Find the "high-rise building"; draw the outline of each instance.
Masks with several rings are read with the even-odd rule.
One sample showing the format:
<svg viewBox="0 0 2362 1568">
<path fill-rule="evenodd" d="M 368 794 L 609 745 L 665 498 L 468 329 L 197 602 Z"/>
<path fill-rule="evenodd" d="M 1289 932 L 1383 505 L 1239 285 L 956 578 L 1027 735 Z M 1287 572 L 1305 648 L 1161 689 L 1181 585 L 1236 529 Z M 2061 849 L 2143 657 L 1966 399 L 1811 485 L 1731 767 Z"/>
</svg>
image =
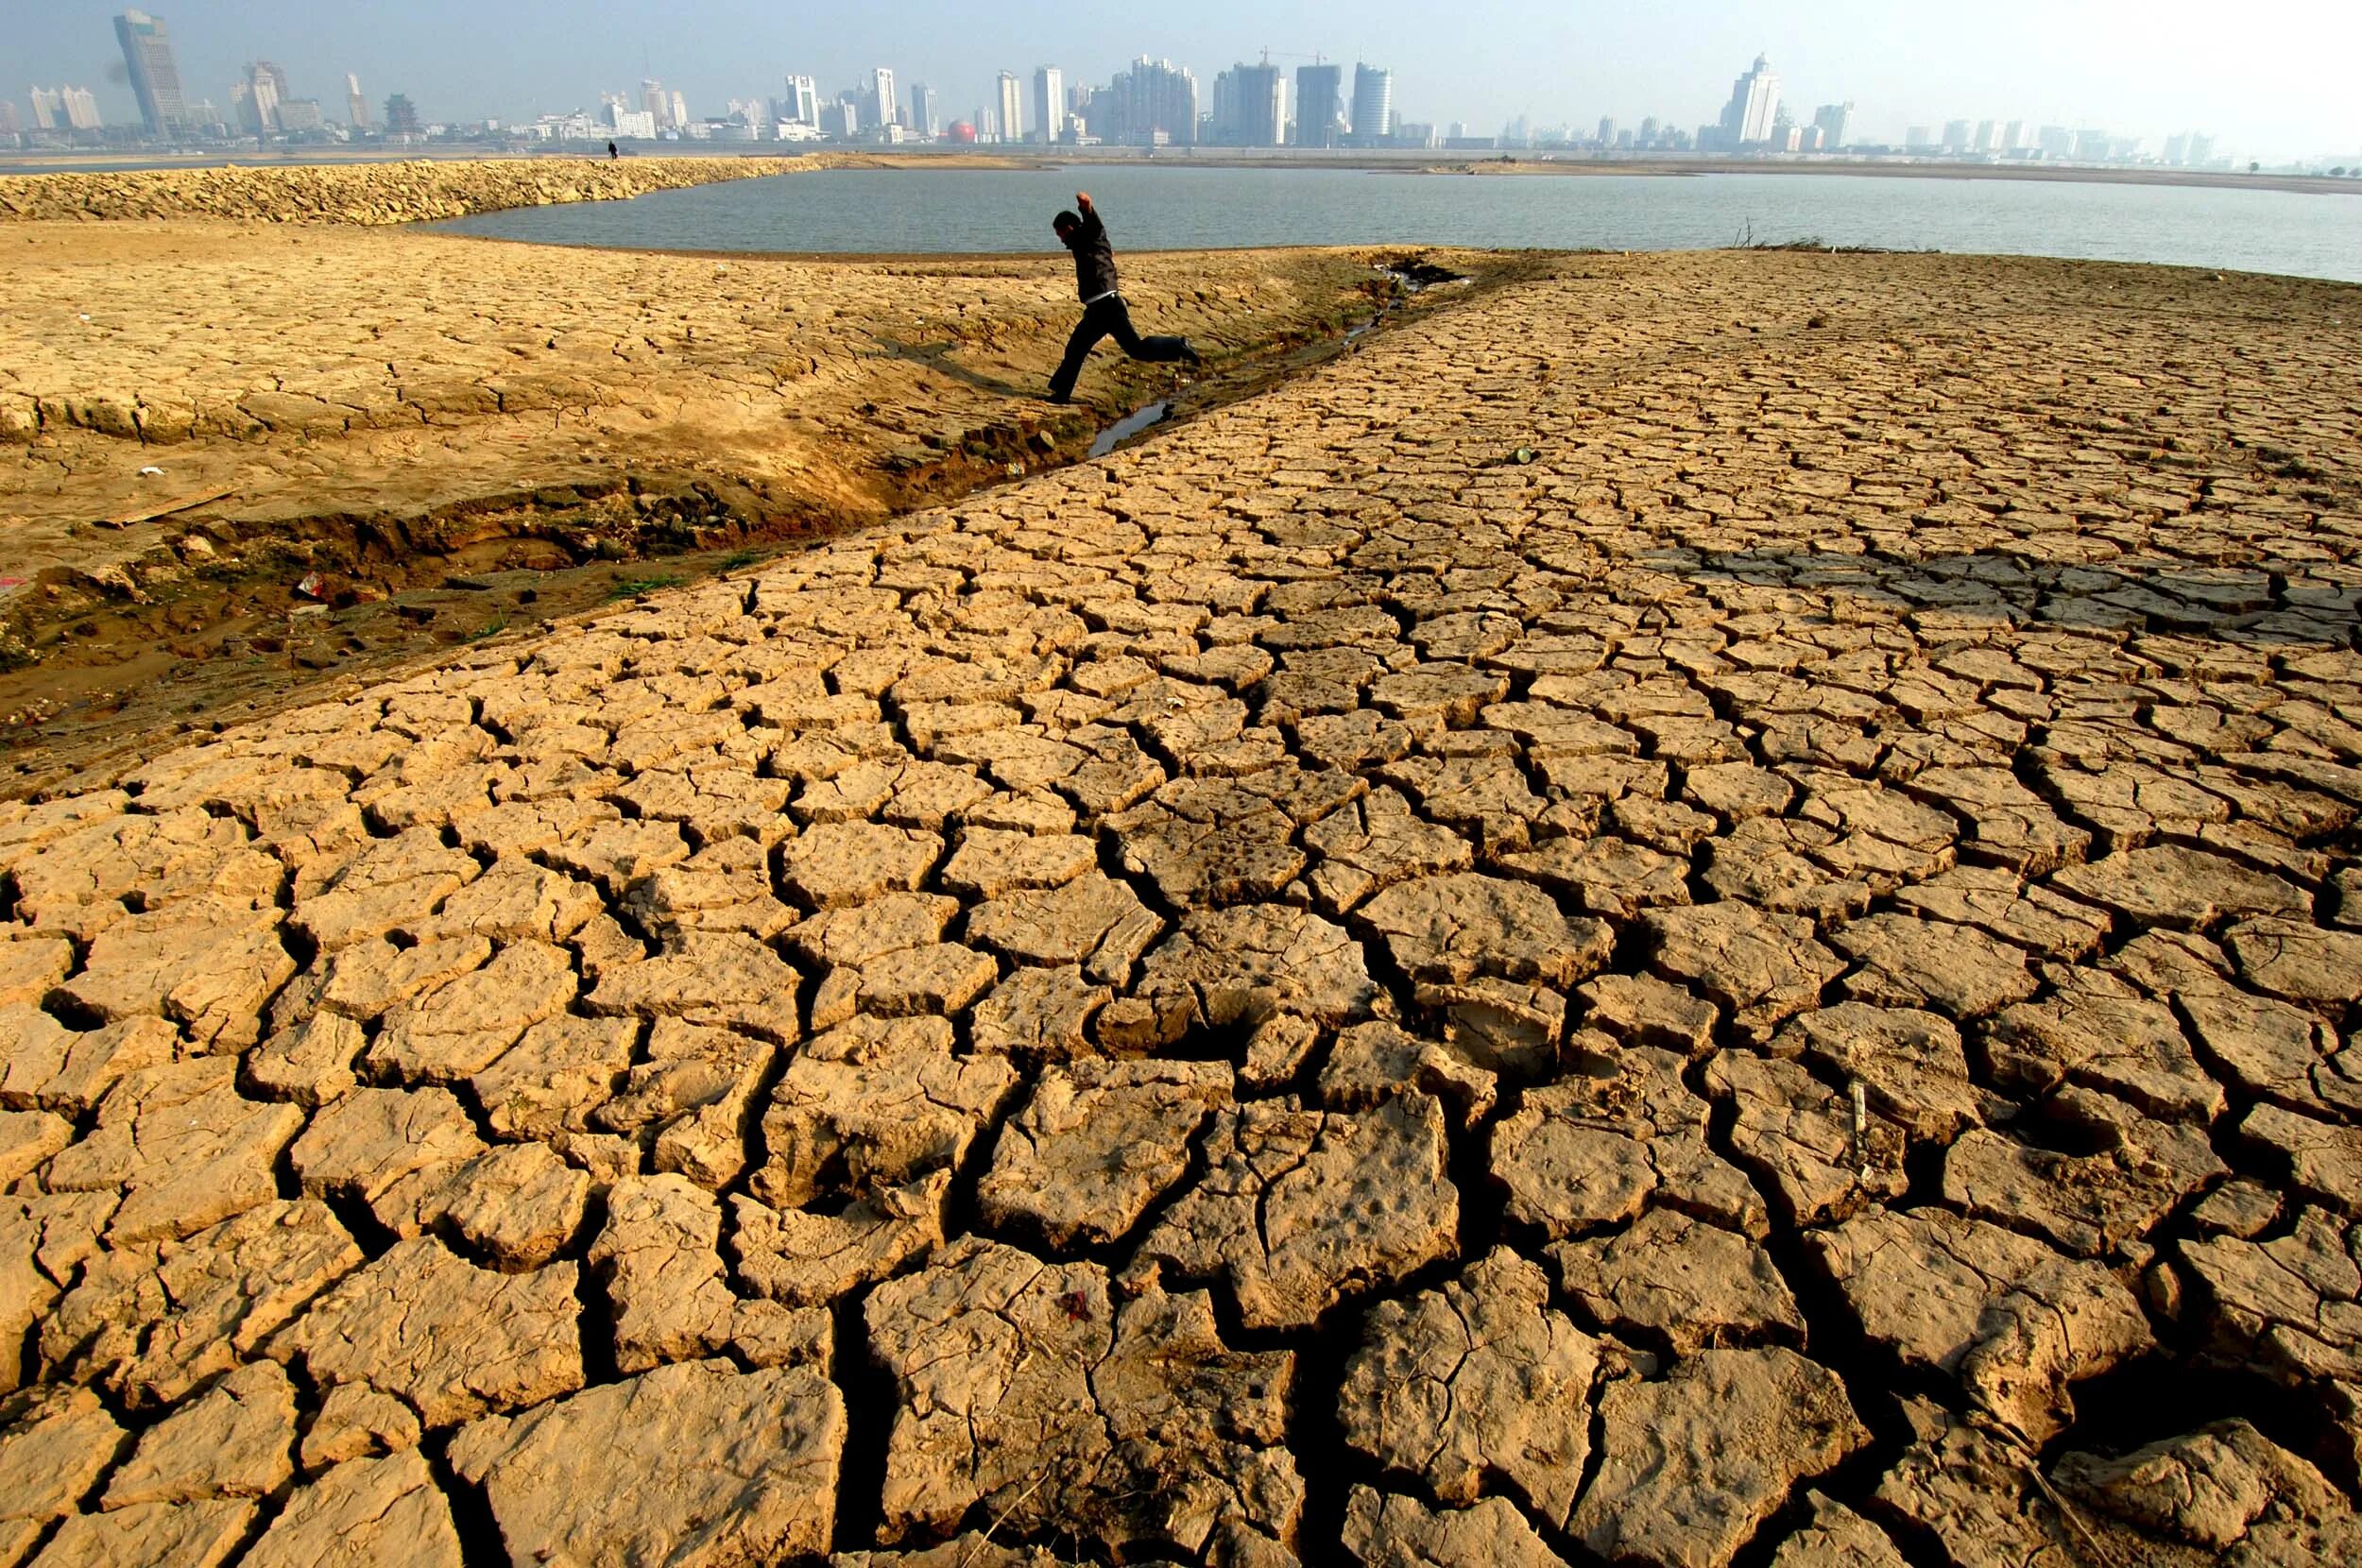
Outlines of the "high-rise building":
<svg viewBox="0 0 2362 1568">
<path fill-rule="evenodd" d="M 997 137 L 1002 143 L 1016 143 L 1024 136 L 1023 94 L 1019 78 L 1013 73 L 1004 70 L 998 74 Z"/>
<path fill-rule="evenodd" d="M 1190 72 L 1167 60 L 1140 57 L 1125 71 L 1116 74 L 1108 87 L 1093 91 L 1085 118 L 1090 134 L 1110 145 L 1145 146 L 1194 145 L 1198 139 L 1199 102 L 1197 82 Z"/>
<path fill-rule="evenodd" d="M 398 93 L 389 95 L 384 106 L 384 121 L 386 132 L 390 135 L 417 135 L 421 133 L 423 128 L 419 114 L 405 94 Z"/>
<path fill-rule="evenodd" d="M 815 79 L 810 76 L 790 75 L 784 78 L 788 92 L 784 101 L 785 111 L 779 117 L 783 122 L 815 128 L 819 125 L 820 101 Z"/>
<path fill-rule="evenodd" d="M 1725 144 L 1734 148 L 1761 146 L 1770 143 L 1779 114 L 1780 84 L 1766 57 L 1758 55 L 1749 72 L 1737 78 L 1720 124 Z"/>
<path fill-rule="evenodd" d="M 0 135 L 14 136 L 21 134 L 23 129 L 15 104 L 9 100 L 0 99 Z"/>
<path fill-rule="evenodd" d="M 115 30 L 148 135 L 161 138 L 180 134 L 187 128 L 187 112 L 169 35 L 163 22 L 141 10 L 128 10 L 114 18 Z"/>
<path fill-rule="evenodd" d="M 1329 147 L 1339 145 L 1343 134 L 1343 68 L 1337 64 L 1316 63 L 1298 67 L 1296 74 L 1296 127 L 1293 140 L 1298 146 Z"/>
<path fill-rule="evenodd" d="M 2012 152 L 2020 150 L 2026 145 L 2024 121 L 2014 120 L 2006 124 L 2003 134 L 2003 150 Z"/>
<path fill-rule="evenodd" d="M 1963 119 L 1947 122 L 1944 127 L 1942 138 L 1942 145 L 1946 152 L 1958 153 L 1969 150 L 1974 133 L 1971 123 Z"/>
<path fill-rule="evenodd" d="M 1907 128 L 1905 139 L 1906 149 L 1912 151 L 1925 151 L 1932 149 L 1938 145 L 1932 128 L 1926 126 L 1913 126 Z"/>
<path fill-rule="evenodd" d="M 1847 147 L 1852 144 L 1851 118 L 1856 106 L 1851 102 L 1820 106 L 1816 111 L 1813 125 L 1822 134 L 1821 150 L 1833 151 Z"/>
<path fill-rule="evenodd" d="M 1603 116 L 1599 123 L 1597 140 L 1602 146 L 1613 146 L 1617 140 L 1617 128 L 1616 120 L 1610 116 Z"/>
<path fill-rule="evenodd" d="M 1212 139 L 1220 145 L 1273 147 L 1284 145 L 1288 124 L 1287 79 L 1283 69 L 1267 63 L 1251 65 L 1242 62 L 1217 76 L 1212 116 Z"/>
<path fill-rule="evenodd" d="M 2036 146 L 2044 157 L 2049 159 L 2070 159 L 2077 151 L 2077 134 L 2070 128 L 2054 125 L 2041 127 L 2037 132 Z"/>
<path fill-rule="evenodd" d="M 289 135 L 318 134 L 326 130 L 325 115 L 318 99 L 282 99 L 278 106 L 280 129 Z"/>
<path fill-rule="evenodd" d="M 1063 72 L 1059 67 L 1045 65 L 1037 68 L 1034 79 L 1034 117 L 1033 139 L 1045 144 L 1058 144 L 1068 139 L 1068 112 Z"/>
<path fill-rule="evenodd" d="M 858 101 L 842 95 L 837 101 L 823 107 L 821 113 L 821 129 L 827 134 L 839 140 L 849 141 L 858 137 L 862 128 L 861 110 Z"/>
<path fill-rule="evenodd" d="M 910 128 L 915 134 L 928 141 L 937 140 L 944 132 L 938 113 L 935 92 L 925 82 L 914 82 L 909 92 Z"/>
<path fill-rule="evenodd" d="M 281 106 L 291 98 L 284 69 L 270 60 L 259 60 L 248 63 L 242 78 L 232 93 L 242 128 L 252 135 L 266 136 L 282 130 Z"/>
<path fill-rule="evenodd" d="M 1973 149 L 1981 152 L 1992 152 L 2000 150 L 2001 127 L 1997 121 L 1987 120 L 1979 123 L 1974 135 Z"/>
<path fill-rule="evenodd" d="M 370 123 L 368 102 L 362 92 L 356 74 L 349 73 L 347 77 L 347 103 L 349 122 L 354 130 L 366 129 Z"/>
<path fill-rule="evenodd" d="M 61 90 L 45 89 L 35 86 L 28 89 L 33 129 L 46 131 L 60 129 L 63 124 Z"/>
<path fill-rule="evenodd" d="M 1392 72 L 1357 62 L 1350 115 L 1351 140 L 1355 145 L 1373 146 L 1383 144 L 1393 133 Z"/>
<path fill-rule="evenodd" d="M 2216 157 L 2216 141 L 2213 136 L 2191 131 L 2188 138 L 2187 156 L 2190 166 L 2204 167 L 2214 163 Z"/>
<path fill-rule="evenodd" d="M 897 99 L 895 79 L 892 69 L 881 66 L 873 69 L 864 117 L 867 124 L 880 128 L 900 121 L 900 107 Z"/>
<path fill-rule="evenodd" d="M 639 108 L 651 115 L 658 131 L 672 128 L 671 109 L 668 97 L 659 81 L 653 79 L 642 79 L 640 85 Z"/>
<path fill-rule="evenodd" d="M 669 94 L 670 127 L 676 131 L 684 129 L 690 125 L 690 116 L 683 94 L 677 89 Z"/>
<path fill-rule="evenodd" d="M 94 95 L 87 88 L 66 87 L 60 90 L 60 105 L 68 128 L 78 131 L 94 131 L 102 128 L 103 122 Z"/>
</svg>

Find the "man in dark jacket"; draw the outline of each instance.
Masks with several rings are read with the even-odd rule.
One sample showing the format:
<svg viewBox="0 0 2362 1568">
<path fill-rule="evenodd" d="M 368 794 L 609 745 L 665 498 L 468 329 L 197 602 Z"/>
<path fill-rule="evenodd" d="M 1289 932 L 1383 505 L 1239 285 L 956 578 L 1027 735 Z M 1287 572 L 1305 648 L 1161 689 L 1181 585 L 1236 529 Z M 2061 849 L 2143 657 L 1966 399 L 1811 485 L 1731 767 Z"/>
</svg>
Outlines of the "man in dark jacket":
<svg viewBox="0 0 2362 1568">
<path fill-rule="evenodd" d="M 1062 363 L 1052 380 L 1049 396 L 1052 402 L 1067 403 L 1086 359 L 1101 339 L 1112 335 L 1127 356 L 1145 361 L 1199 363 L 1200 356 L 1183 336 L 1140 336 L 1133 326 L 1125 304 L 1120 295 L 1117 270 L 1106 231 L 1087 193 L 1076 194 L 1078 212 L 1061 212 L 1053 220 L 1053 231 L 1075 259 L 1078 295 L 1086 311 L 1070 338 Z"/>
</svg>

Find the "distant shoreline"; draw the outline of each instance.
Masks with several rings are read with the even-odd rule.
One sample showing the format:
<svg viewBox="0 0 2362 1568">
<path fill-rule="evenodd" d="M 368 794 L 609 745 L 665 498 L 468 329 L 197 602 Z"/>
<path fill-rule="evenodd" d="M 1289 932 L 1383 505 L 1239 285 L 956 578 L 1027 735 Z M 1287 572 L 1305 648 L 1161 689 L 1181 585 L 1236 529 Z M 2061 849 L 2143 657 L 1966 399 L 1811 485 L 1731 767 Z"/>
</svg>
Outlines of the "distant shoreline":
<svg viewBox="0 0 2362 1568">
<path fill-rule="evenodd" d="M 800 144 L 665 145 L 662 150 L 626 154 L 628 158 L 696 159 L 705 157 L 806 159 L 817 151 L 844 161 L 841 166 L 895 169 L 1154 167 L 1368 171 L 1427 176 L 1692 178 L 1720 173 L 2112 184 L 2272 191 L 2290 194 L 2362 196 L 2362 179 L 2212 170 L 2042 163 L 1987 164 L 1905 158 L 1857 159 L 1832 155 L 1779 159 L 1662 156 L 1613 157 L 1437 153 L 1432 151 L 1308 153 L 1295 149 L 1207 148 L 1197 150 L 1078 147 L 1053 151 L 1000 146 L 844 148 Z M 299 157 L 120 157 L 85 153 L 0 158 L 0 175 L 104 170 L 300 167 L 390 162 L 529 162 L 590 156 L 587 146 L 579 150 L 512 153 L 468 147 L 329 151 Z"/>
</svg>

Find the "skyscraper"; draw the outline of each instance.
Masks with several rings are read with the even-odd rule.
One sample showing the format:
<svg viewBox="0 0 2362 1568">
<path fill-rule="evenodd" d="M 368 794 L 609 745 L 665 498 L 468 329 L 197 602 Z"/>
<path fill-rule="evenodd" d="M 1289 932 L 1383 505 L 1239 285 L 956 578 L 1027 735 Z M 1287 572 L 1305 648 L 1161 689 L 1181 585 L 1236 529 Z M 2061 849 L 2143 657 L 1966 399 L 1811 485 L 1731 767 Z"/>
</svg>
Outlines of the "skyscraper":
<svg viewBox="0 0 2362 1568">
<path fill-rule="evenodd" d="M 1108 87 L 1093 94 L 1087 116 L 1088 132 L 1107 144 L 1142 146 L 1194 145 L 1198 138 L 1198 89 L 1193 74 L 1166 60 L 1154 60 L 1142 56 L 1126 71 L 1117 74 Z"/>
<path fill-rule="evenodd" d="M 1779 109 L 1779 81 L 1764 56 L 1758 55 L 1750 71 L 1736 80 L 1731 97 L 1721 116 L 1720 128 L 1725 145 L 1732 147 L 1759 147 L 1771 142 Z"/>
<path fill-rule="evenodd" d="M 1964 119 L 1946 122 L 1943 134 L 1943 145 L 1945 151 L 1955 153 L 1964 152 L 1970 149 L 1974 133 L 1972 124 Z"/>
<path fill-rule="evenodd" d="M 1393 132 L 1392 71 L 1362 64 L 1356 64 L 1350 120 L 1352 143 L 1362 147 L 1381 145 Z"/>
<path fill-rule="evenodd" d="M 15 104 L 10 100 L 0 99 L 0 135 L 12 136 L 21 134 L 22 128 Z"/>
<path fill-rule="evenodd" d="M 1851 145 L 1851 116 L 1855 108 L 1852 102 L 1821 106 L 1817 109 L 1813 124 L 1822 133 L 1822 150 L 1830 151 L 1840 150 Z"/>
<path fill-rule="evenodd" d="M 233 91 L 233 99 L 243 130 L 257 136 L 272 135 L 281 129 L 280 105 L 289 96 L 284 71 L 273 61 L 260 60 L 248 63 L 243 77 Z"/>
<path fill-rule="evenodd" d="M 677 89 L 669 94 L 670 124 L 676 130 L 685 129 L 689 124 L 689 113 L 683 94 Z"/>
<path fill-rule="evenodd" d="M 1035 139 L 1046 144 L 1057 144 L 1066 140 L 1068 111 L 1063 72 L 1059 67 L 1045 65 L 1036 69 L 1034 81 Z"/>
<path fill-rule="evenodd" d="M 69 128 L 79 131 L 95 131 L 102 128 L 103 121 L 94 94 L 86 88 L 65 87 L 60 93 L 62 110 Z"/>
<path fill-rule="evenodd" d="M 1604 146 L 1613 146 L 1617 139 L 1617 128 L 1616 120 L 1611 116 L 1603 116 L 1600 122 L 1597 136 L 1598 142 Z"/>
<path fill-rule="evenodd" d="M 810 76 L 789 75 L 785 79 L 787 94 L 782 119 L 791 124 L 818 128 L 819 123 L 820 104 L 815 78 Z"/>
<path fill-rule="evenodd" d="M 363 94 L 356 74 L 349 73 L 347 78 L 349 122 L 354 130 L 366 129 L 370 122 L 368 104 Z"/>
<path fill-rule="evenodd" d="M 128 10 L 115 18 L 114 26 L 147 133 L 157 138 L 180 134 L 187 128 L 187 115 L 176 62 L 166 28 L 161 21 L 140 10 Z"/>
<path fill-rule="evenodd" d="M 60 129 L 62 125 L 62 91 L 34 87 L 28 89 L 33 129 L 45 131 Z"/>
<path fill-rule="evenodd" d="M 1003 70 L 998 76 L 999 101 L 997 106 L 998 136 L 1002 143 L 1013 143 L 1021 140 L 1024 134 L 1023 94 L 1019 78 L 1013 73 Z"/>
<path fill-rule="evenodd" d="M 1283 145 L 1288 122 L 1285 72 L 1268 63 L 1250 65 L 1242 62 L 1219 75 L 1215 84 L 1212 131 L 1216 144 L 1237 146 L 1277 146 Z"/>
<path fill-rule="evenodd" d="M 1299 67 L 1296 72 L 1297 101 L 1295 141 L 1299 146 L 1330 147 L 1339 144 L 1344 106 L 1342 96 L 1342 67 L 1335 64 L 1317 63 Z"/>
<path fill-rule="evenodd" d="M 882 128 L 899 122 L 901 116 L 900 107 L 897 99 L 895 79 L 892 69 L 881 66 L 873 69 L 868 99 L 864 107 L 864 120 L 874 127 Z"/>
<path fill-rule="evenodd" d="M 941 136 L 942 130 L 933 88 L 923 82 L 914 82 L 909 92 L 910 128 L 914 134 L 932 142 Z"/>
</svg>

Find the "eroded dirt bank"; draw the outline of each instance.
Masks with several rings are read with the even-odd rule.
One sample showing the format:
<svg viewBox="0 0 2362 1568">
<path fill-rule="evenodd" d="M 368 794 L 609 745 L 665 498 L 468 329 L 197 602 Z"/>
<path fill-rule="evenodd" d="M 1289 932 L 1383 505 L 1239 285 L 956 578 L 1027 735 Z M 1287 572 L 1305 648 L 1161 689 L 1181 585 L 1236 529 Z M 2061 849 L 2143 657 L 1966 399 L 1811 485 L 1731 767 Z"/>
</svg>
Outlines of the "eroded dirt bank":
<svg viewBox="0 0 2362 1568">
<path fill-rule="evenodd" d="M 0 1269 L 6 1270 L 5 1542 L 77 1560 L 568 1559 L 1401 1565 L 2288 1564 L 2362 1559 L 2362 690 L 2357 290 L 2088 265 L 1921 257 L 1569 257 L 1140 446 L 801 549 L 774 564 L 230 732 L 43 804 L 0 806 Z"/>
<path fill-rule="evenodd" d="M 852 263 L 581 252 L 330 226 L 22 224 L 0 231 L 12 262 L 12 306 L 0 339 L 0 739 L 13 793 L 40 787 L 117 745 L 199 726 L 317 683 L 748 563 L 783 540 L 874 520 L 1078 456 L 1113 414 L 1179 390 L 1185 411 L 1238 395 L 1329 349 L 1402 292 L 1368 251 L 1127 257 L 1127 289 L 1144 329 L 1189 332 L 1212 359 L 1192 383 L 1101 355 L 1071 411 L 1036 401 L 1072 321 L 1071 275 L 1056 258 Z"/>
</svg>

